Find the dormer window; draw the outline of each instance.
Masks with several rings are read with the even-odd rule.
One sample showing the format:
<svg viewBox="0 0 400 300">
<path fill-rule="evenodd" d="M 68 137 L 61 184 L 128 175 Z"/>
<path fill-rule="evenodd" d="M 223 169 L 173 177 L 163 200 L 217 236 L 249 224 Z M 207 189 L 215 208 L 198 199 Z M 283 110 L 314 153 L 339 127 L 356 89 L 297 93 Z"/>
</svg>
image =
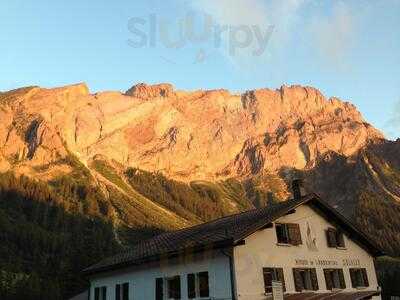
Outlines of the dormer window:
<svg viewBox="0 0 400 300">
<path fill-rule="evenodd" d="M 345 248 L 345 244 L 344 237 L 343 233 L 339 230 L 337 230 L 334 228 L 328 228 L 326 231 L 326 232 L 328 247 L 333 248 Z"/>
<path fill-rule="evenodd" d="M 302 244 L 302 242 L 300 228 L 299 224 L 283 223 L 278 223 L 276 224 L 275 224 L 277 239 L 278 244 L 294 245 L 298 245 Z"/>
</svg>

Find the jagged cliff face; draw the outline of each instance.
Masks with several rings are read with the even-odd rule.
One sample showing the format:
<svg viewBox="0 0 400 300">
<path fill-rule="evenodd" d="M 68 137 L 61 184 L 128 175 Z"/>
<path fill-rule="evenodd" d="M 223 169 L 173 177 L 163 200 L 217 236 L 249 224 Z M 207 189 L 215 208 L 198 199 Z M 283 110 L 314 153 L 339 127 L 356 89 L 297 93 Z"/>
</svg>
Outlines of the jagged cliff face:
<svg viewBox="0 0 400 300">
<path fill-rule="evenodd" d="M 10 169 L 29 174 L 37 174 L 43 165 L 54 165 L 54 168 L 47 168 L 45 176 L 51 177 L 60 172 L 68 172 L 68 166 L 62 167 L 62 159 L 72 153 L 87 165 L 97 154 L 125 165 L 152 171 L 161 171 L 170 177 L 185 181 L 198 180 L 213 180 L 232 177 L 245 177 L 266 171 L 279 172 L 282 168 L 307 169 L 313 168 L 318 158 L 331 151 L 347 157 L 354 155 L 369 142 L 383 138 L 382 134 L 367 123 L 353 105 L 335 98 L 326 99 L 318 90 L 309 87 L 293 86 L 276 90 L 264 89 L 247 92 L 241 95 L 233 95 L 224 90 L 186 92 L 174 90 L 171 85 L 165 84 L 150 86 L 140 84 L 133 87 L 124 94 L 117 92 L 106 92 L 90 94 L 86 85 L 80 84 L 56 89 L 26 88 L 0 94 L 0 170 Z"/>
</svg>

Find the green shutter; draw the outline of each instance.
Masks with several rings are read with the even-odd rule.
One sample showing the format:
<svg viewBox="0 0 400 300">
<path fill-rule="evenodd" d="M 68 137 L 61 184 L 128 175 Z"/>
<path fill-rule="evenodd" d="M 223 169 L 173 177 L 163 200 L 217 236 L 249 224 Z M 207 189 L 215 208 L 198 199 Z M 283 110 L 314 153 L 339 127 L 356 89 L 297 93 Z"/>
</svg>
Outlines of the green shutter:
<svg viewBox="0 0 400 300">
<path fill-rule="evenodd" d="M 300 269 L 293 268 L 293 274 L 295 286 L 295 290 L 298 292 L 300 292 L 305 289 L 304 288 L 302 280 L 300 273 Z"/>
<path fill-rule="evenodd" d="M 335 247 L 337 246 L 336 237 L 336 230 L 332 228 L 328 228 L 326 231 L 326 234 L 328 247 Z"/>
<path fill-rule="evenodd" d="M 345 279 L 344 276 L 343 269 L 338 269 L 339 275 L 340 285 L 341 289 L 345 289 L 346 287 Z"/>
<path fill-rule="evenodd" d="M 349 269 L 350 273 L 351 281 L 353 289 L 354 288 L 358 287 L 357 286 L 356 269 Z"/>
<path fill-rule="evenodd" d="M 190 299 L 196 298 L 195 279 L 195 274 L 188 274 L 187 277 L 188 296 L 189 300 Z"/>
<path fill-rule="evenodd" d="M 284 293 L 286 291 L 285 282 L 283 268 L 276 268 L 275 271 L 276 269 L 277 276 L 277 280 L 281 282 L 282 284 L 283 289 Z"/>
<path fill-rule="evenodd" d="M 315 268 L 311 269 L 310 268 L 311 274 L 311 278 L 313 290 L 318 290 L 319 288 L 318 284 L 318 280 L 316 270 Z"/>
<path fill-rule="evenodd" d="M 340 231 L 338 231 L 336 235 L 337 245 L 339 247 L 343 247 L 343 248 L 345 247 L 344 234 Z"/>
<path fill-rule="evenodd" d="M 272 287 L 273 273 L 273 269 L 271 268 L 263 268 L 263 272 L 264 284 L 265 293 L 271 293 L 272 291 Z"/>
<path fill-rule="evenodd" d="M 100 294 L 100 288 L 96 287 L 94 292 L 94 296 L 95 300 L 100 300 L 100 296 L 99 298 Z"/>
<path fill-rule="evenodd" d="M 364 285 L 365 287 L 369 287 L 369 283 L 367 273 L 365 268 L 361 269 L 361 272 L 363 277 Z"/>
<path fill-rule="evenodd" d="M 206 298 L 209 297 L 209 277 L 208 272 L 202 272 L 198 274 L 199 280 L 199 291 L 200 295 L 198 295 L 202 298 Z"/>
<path fill-rule="evenodd" d="M 156 300 L 163 300 L 164 298 L 164 284 L 163 286 L 164 281 L 163 278 L 157 278 L 156 281 L 156 288 L 155 286 L 156 292 Z"/>
<path fill-rule="evenodd" d="M 331 269 L 324 269 L 324 274 L 326 286 L 327 291 L 328 290 L 332 290 L 333 286 L 333 280 L 331 272 Z"/>
<path fill-rule="evenodd" d="M 129 283 L 124 283 L 122 287 L 123 295 L 122 300 L 129 300 Z"/>
<path fill-rule="evenodd" d="M 107 298 L 107 287 L 104 286 L 100 289 L 102 289 L 102 300 L 106 300 Z"/>
<path fill-rule="evenodd" d="M 116 284 L 115 288 L 115 292 L 116 298 L 114 299 L 118 300 L 121 300 L 120 293 L 120 284 Z"/>
<path fill-rule="evenodd" d="M 299 224 L 287 224 L 288 231 L 290 244 L 294 245 L 298 245 L 302 244 L 302 242 L 300 228 Z"/>
</svg>

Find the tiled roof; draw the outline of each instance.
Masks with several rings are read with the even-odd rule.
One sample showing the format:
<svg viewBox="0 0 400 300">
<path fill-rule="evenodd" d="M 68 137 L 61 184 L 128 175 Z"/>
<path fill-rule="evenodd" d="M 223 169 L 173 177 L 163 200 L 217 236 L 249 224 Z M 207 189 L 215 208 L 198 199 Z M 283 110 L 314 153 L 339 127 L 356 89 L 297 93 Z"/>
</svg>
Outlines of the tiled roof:
<svg viewBox="0 0 400 300">
<path fill-rule="evenodd" d="M 184 250 L 190 248 L 196 249 L 202 247 L 224 245 L 235 245 L 245 238 L 259 229 L 279 218 L 295 208 L 311 200 L 315 200 L 322 205 L 322 209 L 330 211 L 335 216 L 334 209 L 322 201 L 314 194 L 309 194 L 297 199 L 293 199 L 258 209 L 255 209 L 221 218 L 216 220 L 191 227 L 176 231 L 164 233 L 147 240 L 143 241 L 124 252 L 115 256 L 107 258 L 94 265 L 82 271 L 87 274 L 95 273 L 130 265 L 138 265 L 144 262 L 166 255 L 170 255 L 182 252 Z M 343 218 L 338 221 L 344 222 Z"/>
</svg>

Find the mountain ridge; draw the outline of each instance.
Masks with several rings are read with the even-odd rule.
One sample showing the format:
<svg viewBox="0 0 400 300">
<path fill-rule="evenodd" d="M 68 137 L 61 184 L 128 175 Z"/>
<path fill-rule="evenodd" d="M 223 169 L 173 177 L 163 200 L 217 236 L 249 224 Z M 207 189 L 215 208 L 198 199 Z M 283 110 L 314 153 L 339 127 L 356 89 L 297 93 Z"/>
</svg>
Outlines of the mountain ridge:
<svg viewBox="0 0 400 300">
<path fill-rule="evenodd" d="M 171 85 L 163 84 L 150 86 L 143 84 L 135 85 L 125 93 L 105 92 L 90 94 L 85 83 L 52 89 L 30 88 L 24 93 L 21 89 L 5 93 L 15 101 L 4 101 L 1 118 L 5 121 L 0 131 L 0 140 L 3 170 L 10 159 L 30 160 L 30 164 L 42 164 L 66 155 L 70 150 L 84 162 L 100 154 L 126 165 L 143 168 L 148 171 L 162 171 L 172 178 L 183 180 L 203 179 L 209 180 L 254 174 L 262 170 L 277 170 L 282 165 L 304 169 L 307 164 L 313 164 L 317 156 L 331 150 L 350 156 L 371 140 L 385 138 L 382 134 L 367 123 L 353 105 L 335 98 L 326 98 L 315 88 L 297 86 L 285 87 L 275 90 L 263 89 L 246 92 L 240 95 L 233 95 L 225 90 L 195 91 L 191 92 L 175 91 Z"/>
</svg>

